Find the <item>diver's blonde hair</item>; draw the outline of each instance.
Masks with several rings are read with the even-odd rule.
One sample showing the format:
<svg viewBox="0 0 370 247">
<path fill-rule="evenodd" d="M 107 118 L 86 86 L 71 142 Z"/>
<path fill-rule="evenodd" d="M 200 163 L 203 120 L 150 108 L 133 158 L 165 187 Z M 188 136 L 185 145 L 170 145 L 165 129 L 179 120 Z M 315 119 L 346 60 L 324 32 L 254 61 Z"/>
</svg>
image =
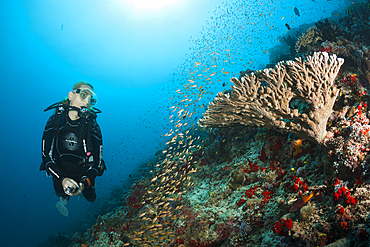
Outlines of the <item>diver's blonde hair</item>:
<svg viewBox="0 0 370 247">
<path fill-rule="evenodd" d="M 73 85 L 73 89 L 71 90 L 77 89 L 81 88 L 80 87 L 85 85 L 91 87 L 92 91 L 94 91 L 94 89 L 92 85 L 86 81 L 80 81 L 78 82 Z M 68 97 L 67 97 L 61 101 L 60 104 L 70 105 L 70 99 L 69 101 Z"/>
<path fill-rule="evenodd" d="M 84 85 L 91 87 L 91 88 L 94 92 L 94 89 L 92 85 L 86 81 L 82 81 L 75 83 L 73 87 L 73 89 L 77 89 Z"/>
</svg>

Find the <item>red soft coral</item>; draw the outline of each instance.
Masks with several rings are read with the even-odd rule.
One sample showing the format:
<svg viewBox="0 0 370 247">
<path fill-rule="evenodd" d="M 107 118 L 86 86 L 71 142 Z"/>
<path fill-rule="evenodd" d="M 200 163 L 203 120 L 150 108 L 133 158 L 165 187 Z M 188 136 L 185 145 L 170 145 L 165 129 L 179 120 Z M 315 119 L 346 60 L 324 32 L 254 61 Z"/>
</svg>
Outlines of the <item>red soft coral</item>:
<svg viewBox="0 0 370 247">
<path fill-rule="evenodd" d="M 274 233 L 280 236 L 286 236 L 288 235 L 288 231 L 292 228 L 293 224 L 293 223 L 292 219 L 286 219 L 288 220 L 280 219 L 278 222 L 274 223 L 272 230 L 274 231 Z"/>
<path fill-rule="evenodd" d="M 354 207 L 356 205 L 356 201 L 355 200 L 352 196 L 348 196 L 347 199 L 347 203 L 352 204 Z"/>
<path fill-rule="evenodd" d="M 333 196 L 334 201 L 335 201 L 339 200 L 340 194 L 337 192 L 335 192 Z"/>
<path fill-rule="evenodd" d="M 257 189 L 257 186 L 253 187 L 252 187 L 245 192 L 245 196 L 248 196 L 246 197 L 251 198 L 255 193 Z"/>
</svg>

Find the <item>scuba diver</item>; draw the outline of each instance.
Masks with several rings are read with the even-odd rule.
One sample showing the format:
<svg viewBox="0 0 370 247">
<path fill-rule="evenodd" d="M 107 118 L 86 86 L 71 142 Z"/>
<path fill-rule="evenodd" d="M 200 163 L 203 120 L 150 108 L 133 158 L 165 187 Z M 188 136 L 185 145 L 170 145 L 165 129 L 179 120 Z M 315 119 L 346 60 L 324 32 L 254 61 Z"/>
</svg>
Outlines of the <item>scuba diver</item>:
<svg viewBox="0 0 370 247">
<path fill-rule="evenodd" d="M 46 108 L 44 112 L 55 108 L 55 112 L 48 120 L 43 133 L 42 144 L 42 163 L 40 167 L 40 171 L 46 170 L 47 176 L 52 176 L 55 193 L 60 199 L 55 206 L 62 215 L 68 216 L 68 210 L 66 206 L 70 196 L 78 196 L 82 193 L 86 200 L 90 202 L 94 202 L 96 198 L 95 189 L 95 178 L 102 175 L 106 168 L 102 155 L 102 136 L 100 128 L 96 120 L 96 114 L 102 112 L 94 107 L 97 103 L 97 96 L 94 92 L 93 86 L 85 81 L 81 81 L 76 83 L 73 88 L 69 93 L 67 98 Z"/>
</svg>

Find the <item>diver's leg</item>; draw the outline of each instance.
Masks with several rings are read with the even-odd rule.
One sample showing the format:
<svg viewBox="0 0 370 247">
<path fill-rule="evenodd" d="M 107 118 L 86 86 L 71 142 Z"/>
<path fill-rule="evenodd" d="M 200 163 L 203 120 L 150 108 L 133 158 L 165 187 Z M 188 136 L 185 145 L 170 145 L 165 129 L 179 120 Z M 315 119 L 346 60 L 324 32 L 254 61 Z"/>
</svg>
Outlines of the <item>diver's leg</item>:
<svg viewBox="0 0 370 247">
<path fill-rule="evenodd" d="M 64 199 L 68 198 L 68 197 L 67 193 L 66 195 L 63 189 L 61 181 L 58 179 L 53 179 L 53 183 L 55 192 L 58 197 L 62 197 Z"/>
<path fill-rule="evenodd" d="M 65 207 L 69 199 L 69 197 L 64 191 L 60 180 L 58 179 L 54 179 L 53 183 L 54 185 L 54 189 L 57 196 L 60 197 L 60 201 L 56 203 L 56 205 L 55 206 L 62 215 L 67 217 L 68 215 L 68 209 Z"/>
<path fill-rule="evenodd" d="M 96 198 L 95 188 L 90 186 L 90 187 L 87 188 L 82 191 L 84 192 L 82 192 L 86 200 L 90 202 L 94 202 Z"/>
</svg>

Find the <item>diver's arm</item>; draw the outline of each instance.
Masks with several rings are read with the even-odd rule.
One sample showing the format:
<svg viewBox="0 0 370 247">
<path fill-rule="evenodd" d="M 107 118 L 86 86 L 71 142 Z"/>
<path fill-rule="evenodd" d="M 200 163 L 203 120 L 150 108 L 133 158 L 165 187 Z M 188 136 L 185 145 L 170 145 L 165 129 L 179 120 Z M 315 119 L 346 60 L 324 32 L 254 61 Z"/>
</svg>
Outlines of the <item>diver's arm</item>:
<svg viewBox="0 0 370 247">
<path fill-rule="evenodd" d="M 103 173 L 103 170 L 101 170 L 102 154 L 102 136 L 100 128 L 96 121 L 93 121 L 91 131 L 91 141 L 93 151 L 92 152 L 93 160 L 91 165 L 89 169 L 87 170 L 86 175 L 87 178 L 84 178 L 81 180 L 84 184 L 86 188 L 90 186 L 90 185 L 95 186 L 95 178 Z"/>
<path fill-rule="evenodd" d="M 49 119 L 45 127 L 42 140 L 42 154 L 43 164 L 45 164 L 45 168 L 47 172 L 57 179 L 61 179 L 63 178 L 63 174 L 62 173 L 53 159 L 53 155 L 54 135 L 54 128 L 53 130 L 55 115 L 52 115 Z"/>
<path fill-rule="evenodd" d="M 103 146 L 102 141 L 102 135 L 101 130 L 97 122 L 95 120 L 92 125 L 92 141 L 93 151 L 94 163 L 93 168 L 97 170 L 97 175 L 102 175 L 103 171 L 104 171 L 102 165 L 102 150 Z"/>
</svg>

